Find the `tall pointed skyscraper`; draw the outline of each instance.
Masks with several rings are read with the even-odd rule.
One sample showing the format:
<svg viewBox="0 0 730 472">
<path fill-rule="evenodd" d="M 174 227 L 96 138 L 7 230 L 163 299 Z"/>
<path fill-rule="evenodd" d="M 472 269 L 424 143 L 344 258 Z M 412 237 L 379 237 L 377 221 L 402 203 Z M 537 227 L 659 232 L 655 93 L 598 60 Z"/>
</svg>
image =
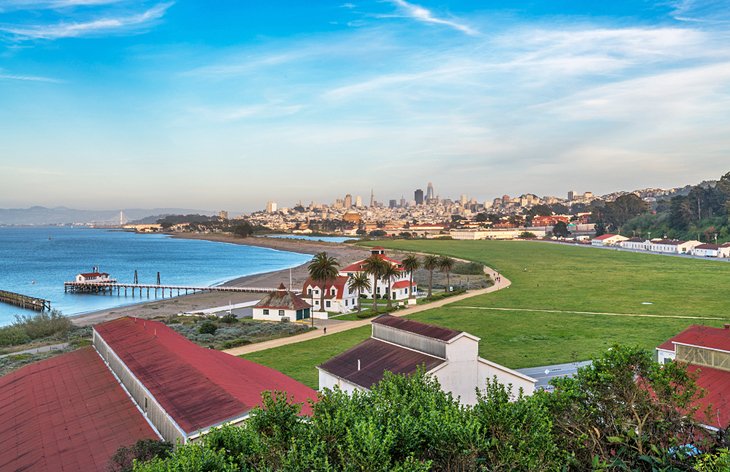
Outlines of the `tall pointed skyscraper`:
<svg viewBox="0 0 730 472">
<path fill-rule="evenodd" d="M 426 200 L 427 202 L 431 202 L 435 198 L 433 185 L 432 182 L 428 182 L 426 196 Z"/>
<path fill-rule="evenodd" d="M 371 188 L 370 205 L 369 205 L 371 208 L 374 207 L 375 202 L 374 199 L 374 192 L 372 188 Z"/>
</svg>

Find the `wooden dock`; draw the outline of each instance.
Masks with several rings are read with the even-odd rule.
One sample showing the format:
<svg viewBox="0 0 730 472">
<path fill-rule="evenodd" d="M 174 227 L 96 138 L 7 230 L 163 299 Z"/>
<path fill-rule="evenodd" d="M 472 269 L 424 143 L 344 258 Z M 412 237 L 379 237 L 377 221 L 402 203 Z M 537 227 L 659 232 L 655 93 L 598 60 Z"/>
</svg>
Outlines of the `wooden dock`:
<svg viewBox="0 0 730 472">
<path fill-rule="evenodd" d="M 39 298 L 27 296 L 22 294 L 1 290 L 0 291 L 0 302 L 2 302 L 23 308 L 38 311 L 44 311 L 51 310 L 51 301 Z"/>
<path fill-rule="evenodd" d="M 161 298 L 165 298 L 166 293 L 169 297 L 189 294 L 207 292 L 261 293 L 262 294 L 273 292 L 279 290 L 275 288 L 244 287 L 224 286 L 213 286 L 203 287 L 170 285 L 106 282 L 64 282 L 64 289 L 66 293 L 92 294 L 99 294 L 123 296 L 129 296 L 131 290 L 131 296 L 134 297 L 138 295 L 140 298 L 144 296 L 158 298 L 158 292 Z"/>
</svg>

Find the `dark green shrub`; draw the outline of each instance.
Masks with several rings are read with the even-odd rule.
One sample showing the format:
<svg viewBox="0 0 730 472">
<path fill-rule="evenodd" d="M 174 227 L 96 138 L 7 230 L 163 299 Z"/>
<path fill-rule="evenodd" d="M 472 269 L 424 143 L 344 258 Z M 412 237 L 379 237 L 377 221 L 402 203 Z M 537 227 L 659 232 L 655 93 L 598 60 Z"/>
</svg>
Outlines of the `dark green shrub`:
<svg viewBox="0 0 730 472">
<path fill-rule="evenodd" d="M 221 323 L 231 324 L 236 323 L 238 322 L 238 318 L 233 313 L 229 313 L 220 318 Z"/>
<path fill-rule="evenodd" d="M 200 326 L 198 329 L 198 333 L 201 334 L 205 334 L 214 335 L 216 332 L 218 328 L 217 328 L 216 324 L 211 321 L 204 321 Z"/>
</svg>

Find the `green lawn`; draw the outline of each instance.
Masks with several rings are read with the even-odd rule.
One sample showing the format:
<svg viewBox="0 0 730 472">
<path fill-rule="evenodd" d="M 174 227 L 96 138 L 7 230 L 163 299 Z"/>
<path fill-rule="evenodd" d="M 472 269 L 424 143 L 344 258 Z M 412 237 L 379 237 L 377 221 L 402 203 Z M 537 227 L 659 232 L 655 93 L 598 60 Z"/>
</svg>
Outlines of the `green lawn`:
<svg viewBox="0 0 730 472">
<path fill-rule="evenodd" d="M 510 288 L 494 293 L 469 299 L 414 315 L 415 319 L 469 332 L 482 338 L 480 353 L 483 357 L 516 368 L 586 359 L 601 352 L 614 343 L 631 344 L 650 349 L 691 324 L 721 325 L 730 318 L 730 263 L 689 259 L 533 242 L 507 241 L 412 241 L 400 240 L 371 243 L 395 249 L 444 254 L 483 263 L 501 272 L 514 283 Z M 315 388 L 317 375 L 314 366 L 369 336 L 369 330 L 358 330 L 258 353 L 246 357 L 277 369 Z M 530 309 L 658 315 L 663 316 L 700 316 L 718 318 L 718 320 L 702 320 L 531 312 Z M 519 309 L 520 311 L 500 311 L 467 307 Z"/>
</svg>

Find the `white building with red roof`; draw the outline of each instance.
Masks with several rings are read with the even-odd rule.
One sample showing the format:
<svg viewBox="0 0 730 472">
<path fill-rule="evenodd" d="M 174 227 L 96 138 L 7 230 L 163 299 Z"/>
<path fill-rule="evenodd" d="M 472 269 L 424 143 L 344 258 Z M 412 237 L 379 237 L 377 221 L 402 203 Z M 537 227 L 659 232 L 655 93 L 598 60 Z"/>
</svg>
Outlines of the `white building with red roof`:
<svg viewBox="0 0 730 472">
<path fill-rule="evenodd" d="M 620 235 L 612 234 L 607 233 L 596 237 L 591 240 L 591 245 L 600 247 L 611 246 L 615 246 L 619 244 L 623 241 L 630 239 Z"/>
<path fill-rule="evenodd" d="M 730 324 L 726 324 L 723 329 L 698 325 L 692 325 L 656 348 L 659 363 L 665 363 L 675 360 L 687 363 L 689 372 L 697 375 L 696 384 L 706 392 L 705 396 L 698 401 L 698 409 L 695 415 L 695 419 L 710 429 L 727 429 L 730 425 Z"/>
<path fill-rule="evenodd" d="M 282 282 L 277 290 L 268 294 L 257 303 L 253 308 L 253 319 L 257 320 L 272 321 L 295 321 L 309 319 L 311 314 L 311 305 L 294 292 L 288 291 Z"/>
<path fill-rule="evenodd" d="M 358 303 L 357 296 L 357 292 L 349 288 L 348 283 L 350 278 L 345 275 L 339 275 L 335 280 L 327 282 L 324 286 L 325 295 L 324 298 L 324 309 L 320 308 L 321 298 L 321 292 L 323 285 L 321 282 L 316 282 L 310 278 L 306 280 L 303 286 L 302 295 L 318 313 L 324 311 L 329 312 L 348 313 L 356 309 Z"/>
<path fill-rule="evenodd" d="M 392 293 L 392 300 L 404 300 L 409 298 L 412 293 L 416 293 L 417 287 L 415 281 L 411 287 L 410 278 L 410 273 L 403 268 L 402 262 L 391 258 L 386 255 L 384 247 L 373 247 L 371 251 L 371 257 L 375 256 L 388 263 L 397 267 L 401 274 L 389 283 L 382 280 L 378 280 L 374 288 L 376 297 L 385 297 Z M 367 259 L 363 259 L 347 266 L 339 271 L 342 276 L 353 277 L 357 274 L 365 271 L 364 267 Z M 369 298 L 373 297 L 372 289 L 369 291 L 363 291 L 363 295 Z"/>
<path fill-rule="evenodd" d="M 103 272 L 99 271 L 98 267 L 94 267 L 91 272 L 76 274 L 75 281 L 79 283 L 113 283 L 117 281 L 114 279 L 110 278 L 110 274 Z"/>
</svg>

